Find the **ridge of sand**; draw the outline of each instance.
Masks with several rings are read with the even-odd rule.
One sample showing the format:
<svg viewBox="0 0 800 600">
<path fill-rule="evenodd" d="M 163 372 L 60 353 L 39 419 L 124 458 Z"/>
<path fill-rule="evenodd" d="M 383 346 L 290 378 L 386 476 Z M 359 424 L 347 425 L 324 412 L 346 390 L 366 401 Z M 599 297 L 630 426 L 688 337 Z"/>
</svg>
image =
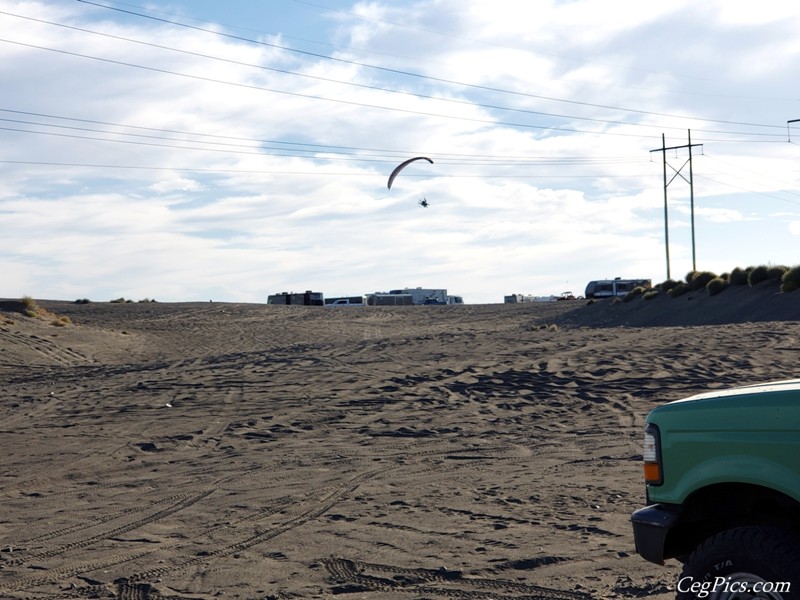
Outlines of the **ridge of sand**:
<svg viewBox="0 0 800 600">
<path fill-rule="evenodd" d="M 600 327 L 668 327 L 776 321 L 800 321 L 800 293 L 782 293 L 776 281 L 765 281 L 753 287 L 744 285 L 730 286 L 718 295 L 710 296 L 704 288 L 673 298 L 662 292 L 648 301 L 639 296 L 628 302 L 613 302 L 609 299 L 596 301 L 592 304 L 585 303 L 559 317 L 559 323 Z"/>
</svg>

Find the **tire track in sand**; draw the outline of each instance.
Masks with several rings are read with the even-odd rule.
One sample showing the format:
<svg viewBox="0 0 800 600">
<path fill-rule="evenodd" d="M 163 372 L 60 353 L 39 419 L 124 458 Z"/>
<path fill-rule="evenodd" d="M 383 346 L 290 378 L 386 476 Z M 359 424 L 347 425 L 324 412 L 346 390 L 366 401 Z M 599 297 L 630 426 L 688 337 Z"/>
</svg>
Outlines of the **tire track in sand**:
<svg viewBox="0 0 800 600">
<path fill-rule="evenodd" d="M 333 594 L 340 594 L 364 592 L 404 592 L 417 596 L 464 599 L 525 600 L 589 600 L 588 593 L 560 590 L 511 580 L 493 579 L 460 572 L 443 569 L 408 568 L 332 557 L 319 560 L 328 572 L 330 581 L 334 583 Z"/>
</svg>

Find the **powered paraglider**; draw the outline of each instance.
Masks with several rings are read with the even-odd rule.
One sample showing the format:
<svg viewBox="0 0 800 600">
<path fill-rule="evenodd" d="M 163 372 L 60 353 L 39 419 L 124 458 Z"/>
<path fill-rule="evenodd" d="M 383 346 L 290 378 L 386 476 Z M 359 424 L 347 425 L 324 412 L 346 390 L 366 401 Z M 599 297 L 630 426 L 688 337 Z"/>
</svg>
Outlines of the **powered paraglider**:
<svg viewBox="0 0 800 600">
<path fill-rule="evenodd" d="M 389 177 L 387 185 L 388 189 L 391 189 L 394 180 L 399 173 L 408 165 L 415 161 L 420 160 L 427 160 L 431 165 L 434 161 L 427 157 L 419 156 L 405 161 L 398 165 L 392 172 Z"/>
</svg>

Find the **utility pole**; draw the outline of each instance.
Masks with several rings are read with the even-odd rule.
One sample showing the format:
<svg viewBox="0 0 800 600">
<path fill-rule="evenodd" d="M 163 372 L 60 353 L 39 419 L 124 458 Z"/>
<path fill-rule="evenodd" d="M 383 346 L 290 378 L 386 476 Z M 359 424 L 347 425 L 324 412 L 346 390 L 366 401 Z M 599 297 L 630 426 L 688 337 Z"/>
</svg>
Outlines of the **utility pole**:
<svg viewBox="0 0 800 600">
<path fill-rule="evenodd" d="M 663 162 L 664 198 L 664 218 L 665 238 L 666 262 L 667 280 L 671 279 L 670 267 L 669 244 L 668 215 L 667 188 L 667 173 L 666 169 L 667 165 L 665 158 Z M 665 156 L 666 149 L 665 144 L 665 136 L 662 132 L 662 152 Z"/>
<path fill-rule="evenodd" d="M 692 147 L 702 147 L 702 144 L 691 144 L 691 131 L 688 129 L 688 144 L 679 146 L 665 147 L 665 136 L 662 132 L 662 147 L 650 151 L 652 152 L 661 152 L 663 161 L 664 195 L 665 242 L 666 252 L 667 274 L 667 279 L 671 279 L 669 248 L 668 215 L 667 189 L 669 185 L 675 178 L 679 176 L 690 185 L 691 234 L 692 240 L 692 269 L 696 272 L 696 255 L 695 232 L 693 177 L 692 162 L 693 158 Z M 677 169 L 668 163 L 666 159 L 666 154 L 667 150 L 678 150 L 681 149 L 688 149 L 688 159 Z M 667 179 L 667 165 L 675 172 L 669 182 Z M 681 172 L 688 163 L 689 167 L 689 175 L 688 180 Z"/>
<path fill-rule="evenodd" d="M 790 124 L 800 122 L 800 119 L 794 119 L 792 120 L 788 120 L 787 123 L 787 133 L 788 139 L 787 141 L 791 143 L 791 133 Z"/>
</svg>

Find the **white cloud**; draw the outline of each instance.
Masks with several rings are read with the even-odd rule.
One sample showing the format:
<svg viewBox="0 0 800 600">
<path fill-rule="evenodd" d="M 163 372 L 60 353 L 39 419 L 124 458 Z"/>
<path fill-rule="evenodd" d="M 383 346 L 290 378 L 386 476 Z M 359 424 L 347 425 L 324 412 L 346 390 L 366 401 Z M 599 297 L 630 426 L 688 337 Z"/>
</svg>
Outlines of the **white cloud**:
<svg viewBox="0 0 800 600">
<path fill-rule="evenodd" d="M 0 161 L 0 209 L 7 234 L 0 239 L 0 253 L 12 257 L 0 287 L 3 296 L 189 299 L 264 301 L 270 292 L 313 288 L 330 294 L 375 291 L 407 286 L 442 286 L 472 302 L 499 302 L 506 293 L 581 293 L 588 279 L 615 275 L 658 279 L 663 270 L 663 187 L 660 156 L 651 154 L 665 132 L 668 146 L 684 144 L 689 127 L 707 155 L 695 161 L 698 224 L 706 236 L 751 219 L 767 226 L 797 193 L 796 152 L 785 141 L 785 121 L 795 117 L 797 41 L 798 10 L 788 9 L 769 40 L 729 3 L 715 2 L 698 12 L 686 12 L 687 4 L 622 3 L 601 7 L 589 2 L 521 4 L 447 0 L 397 8 L 375 1 L 336 13 L 326 33 L 338 58 L 385 67 L 379 70 L 118 15 L 77 3 L 0 0 L 2 11 L 118 36 L 114 38 L 3 15 L 0 25 L 16 43 L 0 43 L 1 126 L 6 127 Z M 687 187 L 679 180 L 669 188 L 675 261 L 687 261 Z M 391 191 L 385 189 L 388 172 L 404 157 L 429 154 L 436 163 L 404 172 Z M 764 57 L 781 47 L 782 59 L 739 72 L 738 56 Z M 764 243 L 742 239 L 727 255 L 734 267 Z M 776 248 L 799 229 L 793 220 L 788 232 L 771 236 Z M 681 34 L 674 52 L 663 53 L 663 41 Z M 278 31 L 262 39 L 287 45 Z"/>
<path fill-rule="evenodd" d="M 170 192 L 181 191 L 186 192 L 199 191 L 203 189 L 201 184 L 194 180 L 181 177 L 174 177 L 176 178 L 167 179 L 157 182 L 148 187 L 149 189 L 162 194 Z"/>
</svg>

